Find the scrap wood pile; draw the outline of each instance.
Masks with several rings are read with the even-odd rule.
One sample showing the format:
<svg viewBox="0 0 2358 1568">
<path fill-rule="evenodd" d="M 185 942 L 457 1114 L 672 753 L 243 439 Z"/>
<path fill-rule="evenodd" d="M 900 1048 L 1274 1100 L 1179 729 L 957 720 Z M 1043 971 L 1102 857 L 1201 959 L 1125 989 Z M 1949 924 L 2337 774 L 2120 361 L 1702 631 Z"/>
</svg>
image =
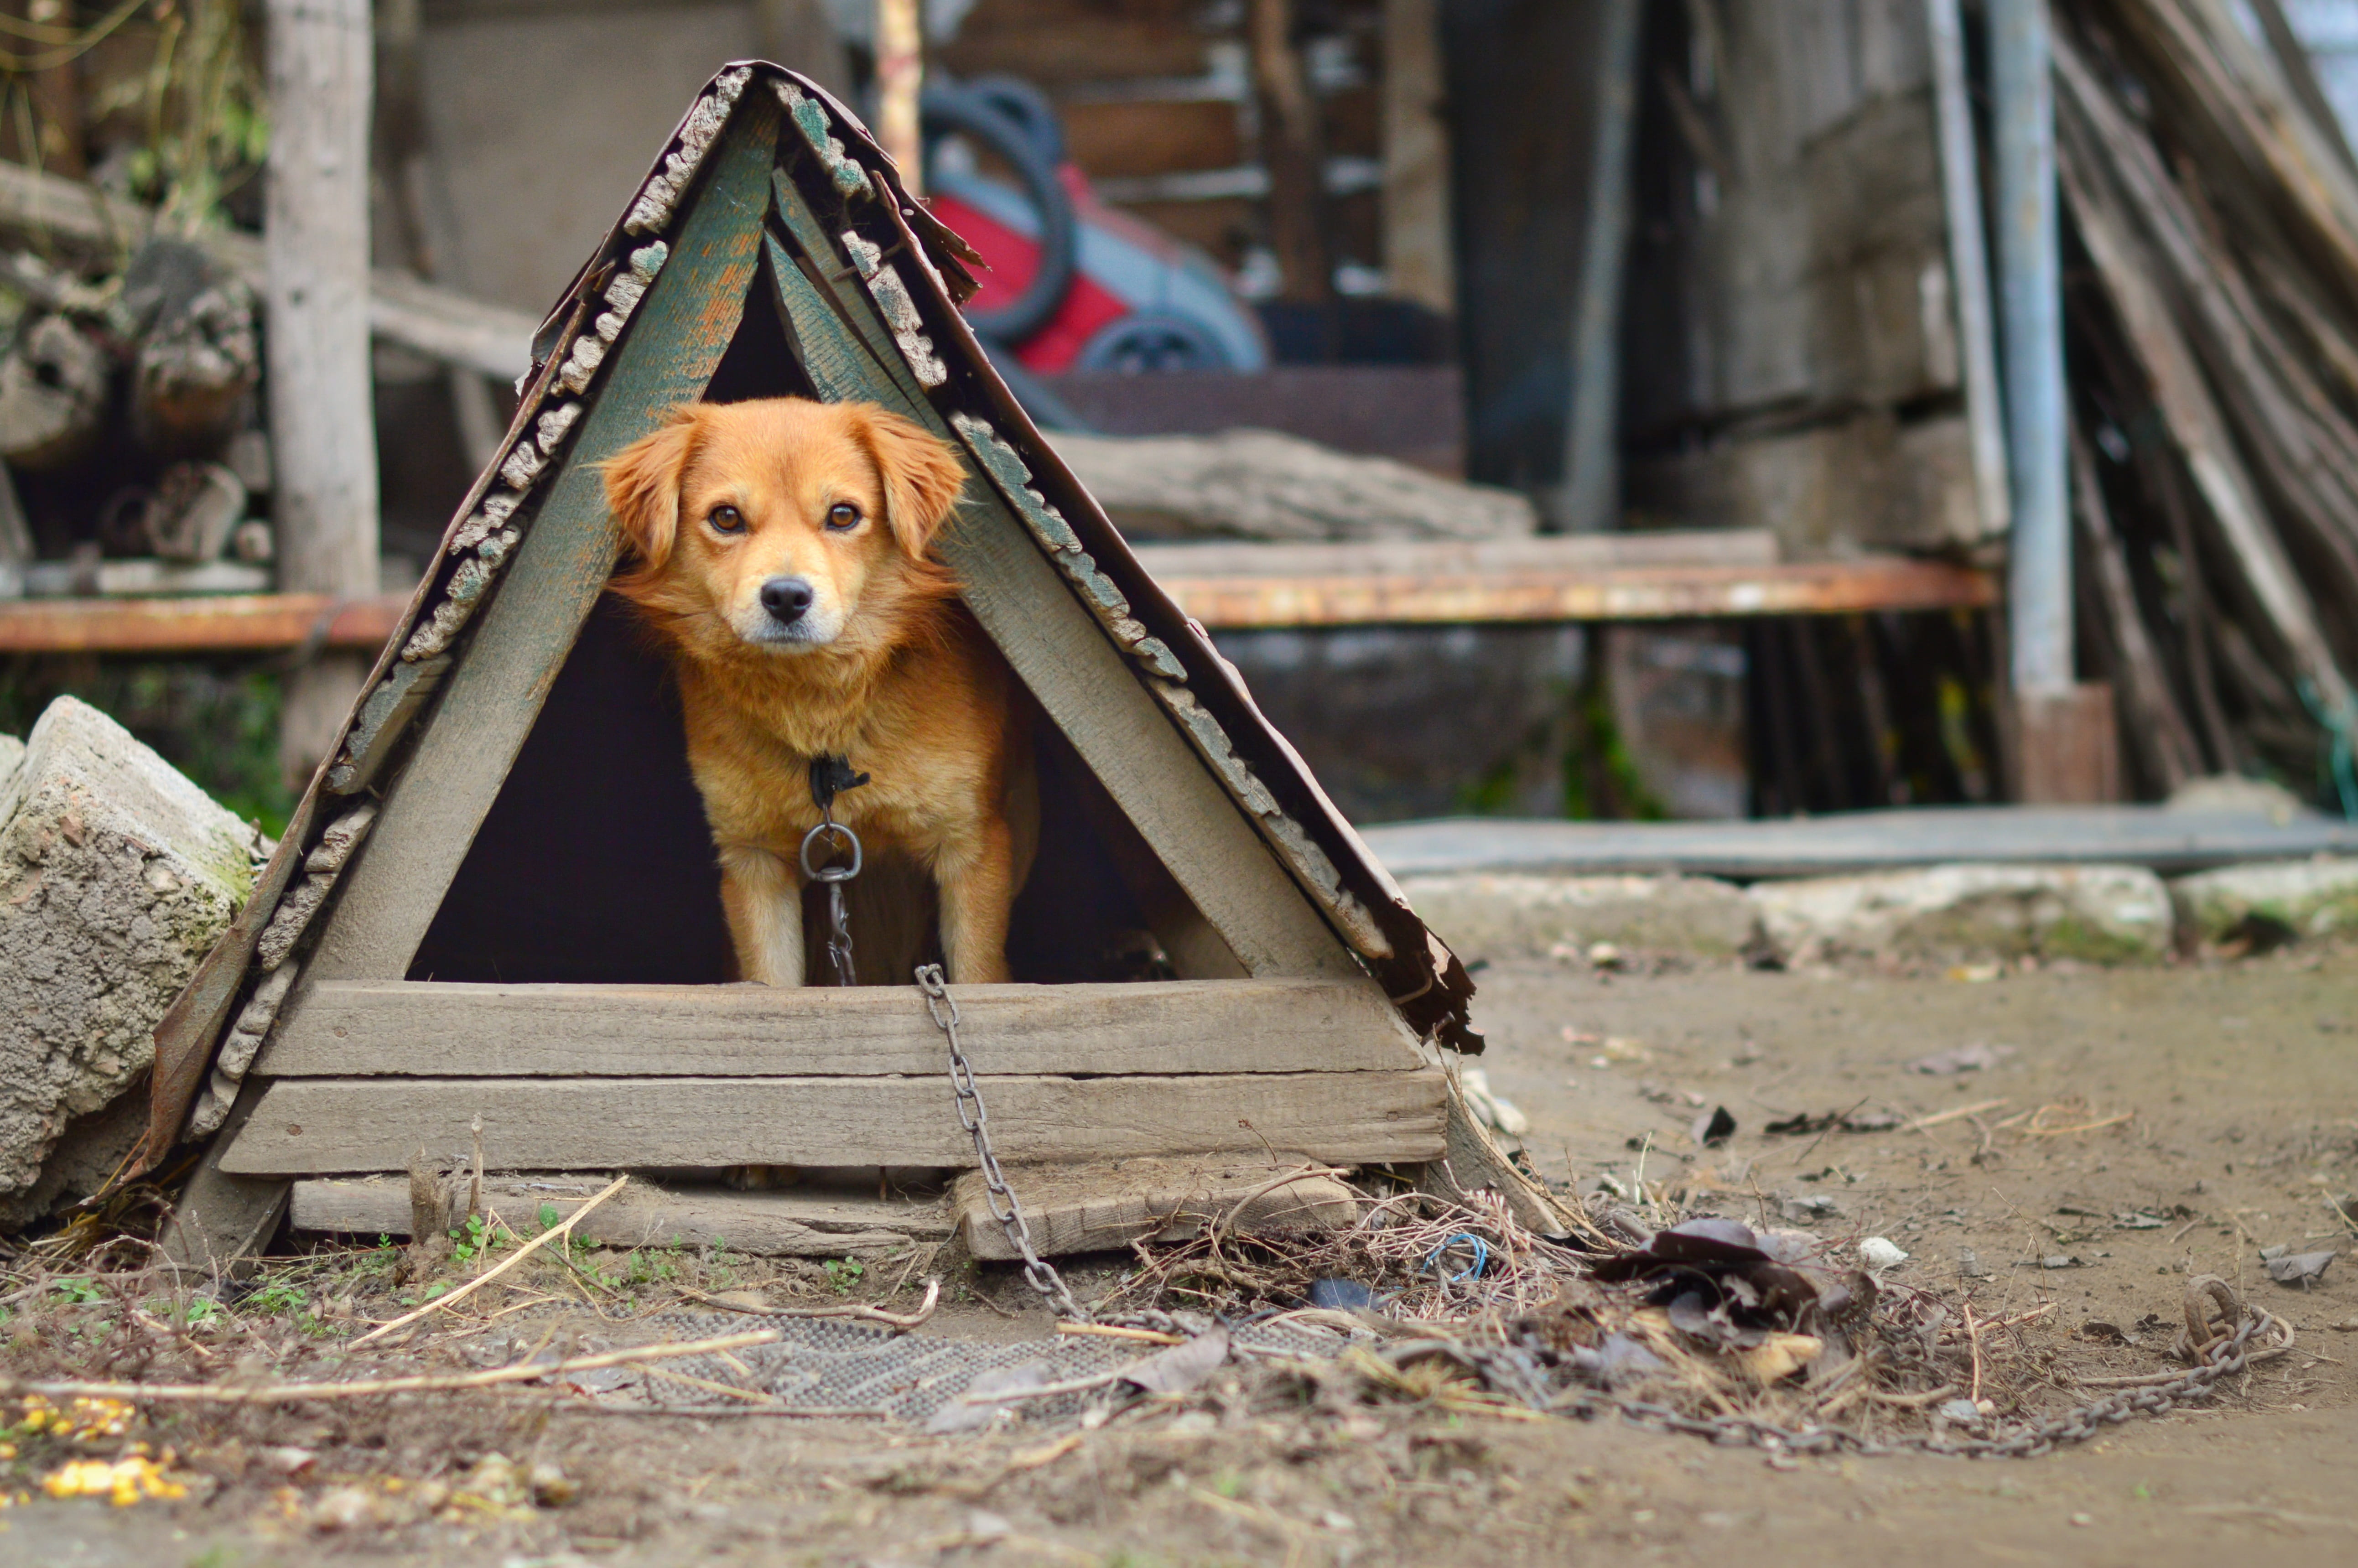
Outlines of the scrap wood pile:
<svg viewBox="0 0 2358 1568">
<path fill-rule="evenodd" d="M 249 287 L 195 243 L 157 236 L 114 265 L 82 269 L 59 265 L 29 250 L 0 251 L 0 597 L 152 591 L 175 582 L 194 588 L 266 588 L 274 537 L 254 504 L 270 482 L 256 394 L 262 367 L 256 302 Z M 244 564 L 209 577 L 189 570 L 231 562 Z"/>
<path fill-rule="evenodd" d="M 2058 156 L 2066 223 L 2067 348 L 2074 398 L 2073 481 L 2084 639 L 2121 701 L 2129 762 L 2157 793 L 2208 773 L 2271 771 L 2358 814 L 2351 747 L 2358 713 L 2350 674 L 2358 670 L 2358 168 L 2273 0 L 2252 5 L 2263 36 L 2246 36 L 2226 0 L 2082 0 L 2060 9 L 2055 44 Z"/>
</svg>

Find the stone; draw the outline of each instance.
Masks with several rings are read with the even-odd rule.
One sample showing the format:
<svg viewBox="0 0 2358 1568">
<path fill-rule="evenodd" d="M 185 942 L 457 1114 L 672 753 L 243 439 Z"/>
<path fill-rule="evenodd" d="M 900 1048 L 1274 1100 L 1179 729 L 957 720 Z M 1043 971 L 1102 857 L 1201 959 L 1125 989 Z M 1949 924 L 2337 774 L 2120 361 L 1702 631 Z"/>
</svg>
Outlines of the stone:
<svg viewBox="0 0 2358 1568">
<path fill-rule="evenodd" d="M 20 1230 L 66 1205 L 95 1194 L 112 1178 L 146 1130 L 149 1109 L 144 1094 L 120 1096 L 103 1108 L 70 1120 L 46 1159 L 32 1186 L 0 1200 L 0 1234 Z"/>
<path fill-rule="evenodd" d="M 2138 866 L 2097 864 L 2076 866 L 1952 864 L 1905 871 L 1758 883 L 1747 891 L 1769 939 L 1791 962 L 1820 962 L 1845 956 L 1957 959 L 1968 957 L 2032 956 L 2105 963 L 2157 961 L 2167 954 L 2176 927 L 2169 892 L 2152 871 Z"/>
<path fill-rule="evenodd" d="M 1735 957 L 1754 938 L 1760 916 L 1741 890 L 1716 879 L 1685 876 L 1564 877 L 1507 873 L 1412 876 L 1401 884 L 1410 904 L 1461 956 L 1496 960 L 1585 952 L 1599 943 L 1633 951 L 1669 950 L 1714 957 Z"/>
<path fill-rule="evenodd" d="M 2358 931 L 2358 857 L 2318 857 L 2309 860 L 2245 863 L 2176 879 L 2169 886 L 2180 921 L 2191 935 L 2212 943 L 2269 928 L 2279 940 Z"/>
<path fill-rule="evenodd" d="M 32 1193 L 69 1123 L 106 1109 L 153 1064 L 153 1028 L 249 893 L 268 843 L 253 825 L 241 821 L 104 714 L 71 697 L 59 697 L 38 720 L 14 771 L 0 757 L 0 1200 Z"/>
</svg>

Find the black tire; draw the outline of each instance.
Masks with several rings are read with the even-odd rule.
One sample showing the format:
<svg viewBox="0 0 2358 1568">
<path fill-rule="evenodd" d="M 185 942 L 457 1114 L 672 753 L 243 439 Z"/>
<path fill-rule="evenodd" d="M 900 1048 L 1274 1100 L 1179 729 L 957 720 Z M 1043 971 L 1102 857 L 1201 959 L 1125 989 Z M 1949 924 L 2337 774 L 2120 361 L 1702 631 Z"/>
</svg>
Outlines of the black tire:
<svg viewBox="0 0 2358 1568">
<path fill-rule="evenodd" d="M 928 86 L 921 97 L 921 124 L 927 141 L 953 132 L 974 137 L 1013 168 L 1040 221 L 1041 258 L 1031 282 L 1013 303 L 994 310 L 968 310 L 967 320 L 978 336 L 1001 344 L 1017 344 L 1039 330 L 1055 314 L 1069 292 L 1076 272 L 1078 224 L 1072 199 L 1033 132 L 1001 108 L 993 99 L 967 87 Z"/>
<path fill-rule="evenodd" d="M 1234 368 L 1226 349 L 1209 330 L 1193 319 L 1162 311 L 1140 311 L 1109 322 L 1083 346 L 1076 361 L 1076 370 L 1139 373 L 1193 371 L 1223 371 Z"/>
<path fill-rule="evenodd" d="M 1042 158 L 1053 168 L 1065 163 L 1068 149 L 1060 116 L 1045 94 L 1029 81 L 1011 76 L 991 75 L 970 79 L 962 84 L 966 92 L 989 103 L 1026 132 Z"/>
</svg>

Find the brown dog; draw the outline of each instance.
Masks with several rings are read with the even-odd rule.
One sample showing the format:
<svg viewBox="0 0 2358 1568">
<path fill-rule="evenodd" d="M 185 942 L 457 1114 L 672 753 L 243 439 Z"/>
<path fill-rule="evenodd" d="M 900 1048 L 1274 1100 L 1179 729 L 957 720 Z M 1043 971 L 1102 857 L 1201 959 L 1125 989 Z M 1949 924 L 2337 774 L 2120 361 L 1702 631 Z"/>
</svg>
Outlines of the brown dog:
<svg viewBox="0 0 2358 1568">
<path fill-rule="evenodd" d="M 875 406 L 786 399 L 686 406 L 605 466 L 607 498 L 627 545 L 614 589 L 633 604 L 670 654 L 684 701 L 688 761 L 719 853 L 726 914 L 742 979 L 800 986 L 806 972 L 800 844 L 819 819 L 807 783 L 811 759 L 839 754 L 873 781 L 837 798 L 834 816 L 858 832 L 870 862 L 900 857 L 924 869 L 938 891 L 940 938 L 953 982 L 1006 981 L 1009 914 L 1036 838 L 1036 789 L 1019 687 L 956 594 L 956 581 L 928 548 L 955 505 L 966 476 L 951 448 L 908 420 Z"/>
</svg>

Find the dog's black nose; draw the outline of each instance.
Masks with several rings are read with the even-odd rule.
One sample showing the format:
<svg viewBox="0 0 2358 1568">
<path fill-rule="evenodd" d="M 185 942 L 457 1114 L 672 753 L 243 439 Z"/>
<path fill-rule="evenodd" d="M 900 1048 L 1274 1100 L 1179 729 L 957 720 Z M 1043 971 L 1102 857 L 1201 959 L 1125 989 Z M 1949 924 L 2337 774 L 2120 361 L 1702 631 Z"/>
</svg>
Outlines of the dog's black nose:
<svg viewBox="0 0 2358 1568">
<path fill-rule="evenodd" d="M 796 577 L 776 577 L 764 581 L 759 592 L 760 601 L 767 613 L 780 624 L 792 624 L 808 611 L 815 600 L 815 590 L 806 579 Z"/>
</svg>

